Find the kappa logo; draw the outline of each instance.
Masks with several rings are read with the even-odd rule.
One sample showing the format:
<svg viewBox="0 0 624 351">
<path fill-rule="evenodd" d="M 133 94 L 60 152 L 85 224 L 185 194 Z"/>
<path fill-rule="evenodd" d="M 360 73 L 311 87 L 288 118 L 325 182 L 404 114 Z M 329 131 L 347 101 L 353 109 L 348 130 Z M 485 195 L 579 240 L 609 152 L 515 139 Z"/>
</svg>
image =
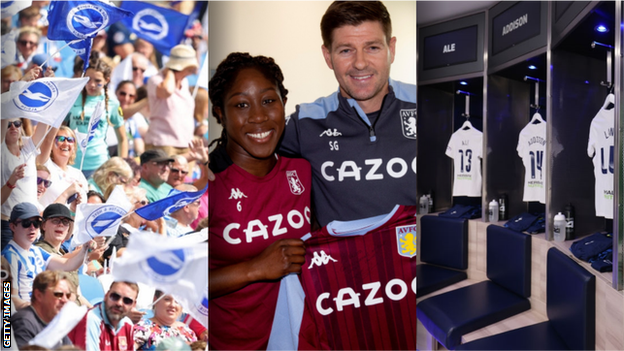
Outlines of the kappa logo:
<svg viewBox="0 0 624 351">
<path fill-rule="evenodd" d="M 400 112 L 402 131 L 404 136 L 409 139 L 417 139 L 417 109 L 401 109 Z"/>
<path fill-rule="evenodd" d="M 91 213 L 85 220 L 87 234 L 92 238 L 99 235 L 107 229 L 117 225 L 122 217 L 127 213 L 123 208 L 113 205 L 104 205 Z"/>
<path fill-rule="evenodd" d="M 334 262 L 338 262 L 337 260 L 328 255 L 322 250 L 321 249 L 320 254 L 317 252 L 312 253 L 314 254 L 309 267 L 307 268 L 310 269 L 315 265 L 318 265 L 320 268 L 320 266 L 328 264 L 330 260 Z"/>
<path fill-rule="evenodd" d="M 169 27 L 168 23 L 163 15 L 154 9 L 143 9 L 136 14 L 133 19 L 132 24 L 133 29 L 145 35 L 154 40 L 160 40 L 164 38 L 168 35 Z"/>
<path fill-rule="evenodd" d="M 231 196 L 227 199 L 233 199 L 237 200 L 239 199 L 246 198 L 248 197 L 237 188 L 236 189 L 232 188 L 231 191 Z"/>
<path fill-rule="evenodd" d="M 331 128 L 329 128 L 321 133 L 319 136 L 319 137 L 323 137 L 325 135 L 331 137 L 335 137 L 342 136 L 342 133 L 340 132 L 335 128 L 334 127 L 333 132 Z"/>
<path fill-rule="evenodd" d="M 105 9 L 92 4 L 81 4 L 72 9 L 67 15 L 66 24 L 71 33 L 78 38 L 83 39 L 93 36 L 102 29 L 108 26 L 109 22 L 109 16 Z"/>
<path fill-rule="evenodd" d="M 54 83 L 47 81 L 49 82 L 36 82 L 32 84 L 24 91 L 13 100 L 16 106 L 23 111 L 32 112 L 41 112 L 45 110 L 54 103 L 59 93 L 58 88 Z"/>
<path fill-rule="evenodd" d="M 297 175 L 296 171 L 286 171 L 286 174 L 291 192 L 295 195 L 301 195 L 305 190 L 304 186 L 303 185 Z"/>
<path fill-rule="evenodd" d="M 186 256 L 184 248 L 162 252 L 157 256 L 153 256 L 144 261 L 141 261 L 139 265 L 142 271 L 148 276 L 156 282 L 171 284 L 176 282 L 181 274 L 182 274 L 185 263 Z"/>
<path fill-rule="evenodd" d="M 396 227 L 397 248 L 399 255 L 410 258 L 415 256 L 417 253 L 417 246 L 416 242 L 417 234 L 417 225 L 409 225 L 407 226 L 402 226 Z"/>
</svg>

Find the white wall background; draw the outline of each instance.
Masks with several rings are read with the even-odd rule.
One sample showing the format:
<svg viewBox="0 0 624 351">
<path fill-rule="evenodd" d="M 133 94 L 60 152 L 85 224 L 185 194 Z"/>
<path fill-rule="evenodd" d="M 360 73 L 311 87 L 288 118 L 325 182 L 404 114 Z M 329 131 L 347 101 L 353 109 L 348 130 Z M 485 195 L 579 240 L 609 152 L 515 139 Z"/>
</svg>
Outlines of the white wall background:
<svg viewBox="0 0 624 351">
<path fill-rule="evenodd" d="M 211 1 L 209 7 L 209 66 L 212 71 L 231 52 L 248 52 L 253 55 L 263 55 L 273 57 L 281 68 L 285 77 L 284 86 L 289 90 L 286 114 L 294 112 L 296 104 L 307 102 L 311 102 L 320 97 L 329 95 L 338 89 L 338 84 L 332 71 L 327 66 L 322 56 L 321 45 L 320 21 L 331 1 Z M 384 3 L 390 13 L 393 27 L 392 35 L 397 37 L 396 54 L 391 70 L 391 78 L 416 85 L 416 1 L 385 1 Z M 210 119 L 210 140 L 220 136 L 221 127 L 211 115 Z"/>
</svg>

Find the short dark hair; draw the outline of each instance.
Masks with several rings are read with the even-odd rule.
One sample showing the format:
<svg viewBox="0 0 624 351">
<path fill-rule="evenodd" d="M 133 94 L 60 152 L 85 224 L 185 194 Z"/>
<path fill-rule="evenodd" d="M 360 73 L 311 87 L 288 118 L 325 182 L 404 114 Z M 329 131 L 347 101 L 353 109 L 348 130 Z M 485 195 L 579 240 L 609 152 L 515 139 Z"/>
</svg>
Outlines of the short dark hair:
<svg viewBox="0 0 624 351">
<path fill-rule="evenodd" d="M 98 192 L 94 190 L 91 190 L 87 192 L 87 202 L 89 198 L 93 196 L 100 198 L 100 200 L 103 202 L 101 203 L 105 203 L 106 201 L 103 195 Z"/>
<path fill-rule="evenodd" d="M 346 25 L 356 26 L 366 21 L 376 21 L 381 23 L 387 41 L 390 41 L 392 34 L 392 27 L 390 15 L 385 6 L 379 1 L 334 1 L 328 8 L 322 18 L 320 27 L 324 46 L 331 50 L 333 30 Z"/>
<path fill-rule="evenodd" d="M 72 293 L 76 294 L 76 287 L 70 279 L 70 277 L 67 272 L 61 271 L 47 270 L 38 274 L 35 278 L 32 285 L 33 291 L 37 290 L 43 293 L 48 287 L 52 287 L 57 285 L 60 280 L 66 280 L 69 286 Z M 33 302 L 36 301 L 36 296 L 33 292 L 31 299 Z"/>
</svg>

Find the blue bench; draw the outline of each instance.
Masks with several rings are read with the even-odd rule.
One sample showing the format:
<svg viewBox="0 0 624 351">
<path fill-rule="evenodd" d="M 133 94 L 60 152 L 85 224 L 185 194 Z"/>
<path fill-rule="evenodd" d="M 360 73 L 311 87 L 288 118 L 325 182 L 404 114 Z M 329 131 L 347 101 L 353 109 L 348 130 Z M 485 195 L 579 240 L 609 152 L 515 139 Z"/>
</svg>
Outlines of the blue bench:
<svg viewBox="0 0 624 351">
<path fill-rule="evenodd" d="M 461 344 L 461 336 L 530 309 L 529 301 L 531 280 L 531 239 L 529 235 L 517 232 L 495 225 L 490 225 L 487 229 L 487 274 L 488 280 L 425 299 L 417 304 L 417 317 L 425 328 L 434 338 L 451 351 Z"/>
<path fill-rule="evenodd" d="M 556 248 L 551 248 L 547 255 L 547 311 L 548 321 L 473 341 L 459 346 L 456 350 L 501 350 L 511 348 L 522 350 L 595 350 L 595 276 L 583 268 Z"/>
<path fill-rule="evenodd" d="M 421 264 L 417 265 L 417 297 L 421 297 L 468 278 L 465 271 L 468 267 L 468 219 L 441 217 L 433 215 L 421 216 L 420 246 L 419 251 Z"/>
</svg>

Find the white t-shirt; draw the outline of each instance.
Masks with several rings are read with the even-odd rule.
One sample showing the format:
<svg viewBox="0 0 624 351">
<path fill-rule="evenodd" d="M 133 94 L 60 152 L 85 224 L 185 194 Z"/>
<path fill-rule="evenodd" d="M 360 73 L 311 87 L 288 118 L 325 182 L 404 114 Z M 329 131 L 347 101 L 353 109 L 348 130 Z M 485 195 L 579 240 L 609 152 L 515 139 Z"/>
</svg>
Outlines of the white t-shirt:
<svg viewBox="0 0 624 351">
<path fill-rule="evenodd" d="M 481 196 L 482 180 L 480 158 L 482 158 L 482 132 L 472 127 L 468 129 L 460 129 L 453 133 L 449 141 L 446 151 L 446 155 L 454 159 L 453 196 L 462 196 L 477 197 Z"/>
<path fill-rule="evenodd" d="M 522 159 L 525 168 L 523 201 L 527 202 L 532 201 L 538 201 L 545 204 L 546 192 L 545 182 L 546 178 L 546 163 L 544 158 L 546 147 L 546 122 L 533 123 L 533 120 L 521 130 L 518 141 L 517 150 L 518 154 Z"/>
<path fill-rule="evenodd" d="M 24 202 L 28 202 L 33 204 L 37 204 L 37 184 L 36 161 L 36 157 L 39 153 L 30 137 L 22 137 L 23 145 L 19 157 L 12 154 L 6 145 L 6 141 L 2 143 L 1 150 L 2 155 L 1 160 L 1 181 L 2 185 L 6 184 L 15 168 L 22 164 L 27 163 L 25 170 L 25 176 L 16 182 L 16 188 L 13 189 L 9 197 L 1 207 L 1 211 L 2 215 L 9 217 L 14 206 L 19 203 Z"/>
<path fill-rule="evenodd" d="M 88 190 L 88 183 L 82 172 L 74 167 L 68 166 L 66 171 L 63 170 L 50 158 L 44 165 L 50 170 L 50 179 L 53 183 L 51 185 L 41 197 L 39 202 L 44 208 L 53 203 L 58 197 L 62 193 L 72 184 L 76 182 L 82 184 L 83 190 L 82 194 L 84 203 L 86 203 L 86 194 Z"/>
<path fill-rule="evenodd" d="M 609 219 L 613 219 L 614 204 L 613 200 L 614 168 L 614 109 L 606 110 L 602 108 L 593 119 L 590 126 L 588 145 L 588 156 L 592 158 L 594 167 L 595 183 L 595 202 L 596 216 L 604 217 Z"/>
</svg>

